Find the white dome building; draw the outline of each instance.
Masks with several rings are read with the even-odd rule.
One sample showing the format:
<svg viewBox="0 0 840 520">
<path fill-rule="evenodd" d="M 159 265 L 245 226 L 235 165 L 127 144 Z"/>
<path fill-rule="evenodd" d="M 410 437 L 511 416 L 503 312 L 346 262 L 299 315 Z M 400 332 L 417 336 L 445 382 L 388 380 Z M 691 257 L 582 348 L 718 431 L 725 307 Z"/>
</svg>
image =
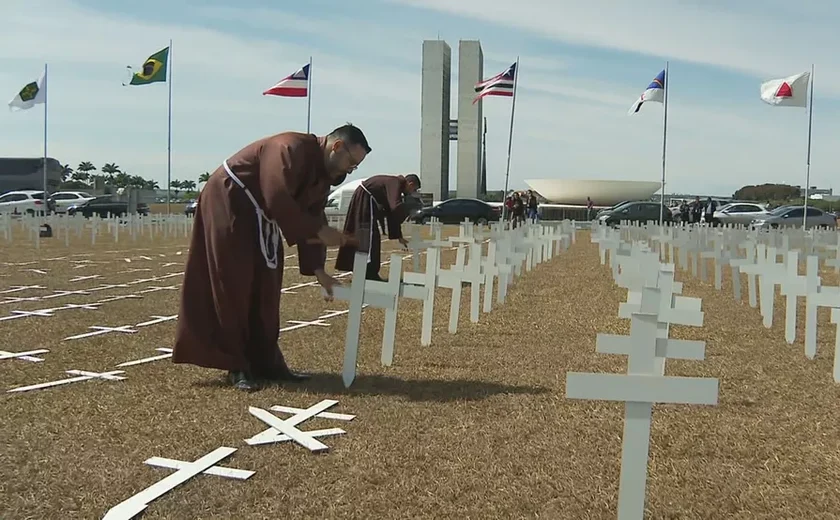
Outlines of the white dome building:
<svg viewBox="0 0 840 520">
<path fill-rule="evenodd" d="M 602 207 L 612 206 L 627 200 L 644 200 L 648 199 L 661 188 L 661 183 L 653 181 L 601 180 L 547 179 L 534 179 L 525 181 L 530 188 L 553 204 L 583 206 L 587 205 L 587 197 L 591 198 L 595 206 Z"/>
</svg>

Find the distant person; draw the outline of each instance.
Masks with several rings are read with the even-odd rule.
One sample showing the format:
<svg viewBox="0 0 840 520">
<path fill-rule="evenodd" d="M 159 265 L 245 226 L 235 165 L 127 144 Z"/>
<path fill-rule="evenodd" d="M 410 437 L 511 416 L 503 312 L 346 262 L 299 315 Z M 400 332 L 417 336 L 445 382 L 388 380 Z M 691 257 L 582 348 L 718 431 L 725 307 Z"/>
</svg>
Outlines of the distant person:
<svg viewBox="0 0 840 520">
<path fill-rule="evenodd" d="M 592 213 L 594 208 L 594 204 L 590 197 L 587 197 L 587 220 L 591 220 L 592 218 Z"/>
<path fill-rule="evenodd" d="M 519 192 L 515 192 L 513 200 L 513 214 L 515 227 L 524 222 L 525 218 L 525 205 Z"/>
<path fill-rule="evenodd" d="M 690 222 L 690 209 L 689 205 L 687 201 L 683 200 L 680 204 L 679 209 L 680 217 L 680 221 L 686 223 Z"/>
<path fill-rule="evenodd" d="M 419 177 L 415 174 L 403 175 L 377 175 L 367 178 L 356 189 L 350 202 L 345 219 L 344 234 L 353 235 L 363 228 L 369 229 L 369 236 L 364 238 L 360 237 L 360 241 L 369 239 L 368 260 L 366 274 L 366 280 L 384 281 L 379 274 L 381 266 L 381 237 L 380 226 L 387 224 L 388 239 L 397 240 L 405 247 L 409 242 L 403 237 L 401 229 L 402 222 L 408 217 L 411 210 L 416 208 L 418 204 L 406 198 L 418 190 L 421 185 Z M 348 245 L 339 248 L 335 266 L 336 270 L 352 272 L 356 247 Z"/>
<path fill-rule="evenodd" d="M 704 206 L 704 220 L 708 226 L 714 226 L 714 214 L 717 207 L 717 203 L 709 196 Z"/>
<path fill-rule="evenodd" d="M 702 218 L 703 209 L 703 205 L 700 200 L 699 196 L 696 196 L 694 201 L 692 201 L 691 206 L 691 223 L 700 223 Z"/>
<path fill-rule="evenodd" d="M 538 200 L 536 194 L 531 190 L 529 190 L 528 195 L 527 208 L 528 206 L 528 217 L 531 223 L 536 223 L 538 219 Z"/>
</svg>

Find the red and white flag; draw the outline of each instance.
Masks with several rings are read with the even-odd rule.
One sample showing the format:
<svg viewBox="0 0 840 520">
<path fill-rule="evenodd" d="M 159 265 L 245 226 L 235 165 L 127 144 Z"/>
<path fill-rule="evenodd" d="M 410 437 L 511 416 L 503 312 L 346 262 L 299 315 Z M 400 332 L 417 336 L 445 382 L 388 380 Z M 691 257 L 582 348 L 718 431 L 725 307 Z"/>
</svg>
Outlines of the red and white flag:
<svg viewBox="0 0 840 520">
<path fill-rule="evenodd" d="M 308 86 L 310 64 L 307 64 L 293 74 L 289 75 L 270 88 L 263 92 L 263 95 L 272 95 L 286 97 L 307 97 L 308 93 Z"/>
<path fill-rule="evenodd" d="M 807 100 L 808 86 L 810 78 L 810 72 L 804 72 L 799 74 L 779 79 L 775 79 L 769 80 L 761 84 L 760 91 L 761 100 L 768 104 L 776 106 L 797 107 L 807 107 Z"/>
<path fill-rule="evenodd" d="M 512 97 L 514 94 L 514 89 L 516 78 L 516 73 L 517 63 L 515 63 L 503 72 L 489 79 L 479 82 L 474 86 L 474 90 L 478 95 L 473 99 L 473 105 L 479 100 L 487 96 L 501 96 Z"/>
</svg>

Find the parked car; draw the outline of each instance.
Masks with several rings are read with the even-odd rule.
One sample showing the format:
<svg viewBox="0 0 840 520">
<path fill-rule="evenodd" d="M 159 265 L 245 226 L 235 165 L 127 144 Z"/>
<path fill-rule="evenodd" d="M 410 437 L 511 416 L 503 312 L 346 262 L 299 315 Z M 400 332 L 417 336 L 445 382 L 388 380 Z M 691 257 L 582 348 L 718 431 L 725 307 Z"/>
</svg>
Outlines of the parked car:
<svg viewBox="0 0 840 520">
<path fill-rule="evenodd" d="M 501 207 L 495 207 L 480 199 L 466 198 L 454 198 L 442 202 L 434 206 L 424 207 L 419 209 L 410 215 L 409 221 L 426 224 L 434 217 L 444 224 L 458 224 L 467 219 L 480 225 L 485 225 L 491 221 L 498 221 L 501 216 Z"/>
<path fill-rule="evenodd" d="M 599 209 L 595 216 L 595 220 L 599 220 L 601 216 L 629 203 L 633 201 L 623 201 L 613 206 L 608 208 Z"/>
<path fill-rule="evenodd" d="M 194 216 L 196 212 L 198 203 L 197 199 L 188 203 L 185 208 L 185 215 L 190 216 Z"/>
<path fill-rule="evenodd" d="M 732 203 L 726 205 L 715 211 L 713 218 L 716 224 L 749 225 L 757 218 L 764 217 L 770 213 L 763 204 L 751 203 Z"/>
<path fill-rule="evenodd" d="M 36 190 L 22 190 L 18 191 L 11 191 L 0 196 L 0 213 L 39 215 L 44 215 L 46 206 L 46 215 L 55 211 L 55 203 L 48 199 L 45 204 L 44 197 L 44 192 Z"/>
<path fill-rule="evenodd" d="M 95 197 L 86 192 L 74 191 L 60 191 L 52 194 L 49 199 L 55 202 L 55 213 L 66 213 L 68 208 L 73 205 L 80 204 Z"/>
<path fill-rule="evenodd" d="M 752 221 L 752 227 L 756 229 L 763 229 L 785 227 L 801 227 L 803 224 L 803 217 L 806 215 L 804 206 L 792 206 L 788 205 L 777 208 L 765 215 L 757 218 Z M 814 207 L 808 207 L 807 210 L 806 228 L 825 228 L 836 229 L 837 225 L 836 217 Z"/>
<path fill-rule="evenodd" d="M 110 214 L 112 216 L 124 216 L 128 214 L 128 203 L 124 201 L 116 201 L 110 196 L 97 197 L 75 205 L 71 205 L 67 210 L 67 214 L 71 216 L 79 214 L 87 218 L 96 215 L 105 218 Z M 149 206 L 144 203 L 138 203 L 137 208 L 137 213 L 141 215 L 149 215 Z"/>
<path fill-rule="evenodd" d="M 634 201 L 625 203 L 603 213 L 598 217 L 598 221 L 603 224 L 612 226 L 617 225 L 622 221 L 639 222 L 645 223 L 648 222 L 658 223 L 661 211 L 664 223 L 674 222 L 673 216 L 671 211 L 660 203 L 647 201 Z"/>
</svg>

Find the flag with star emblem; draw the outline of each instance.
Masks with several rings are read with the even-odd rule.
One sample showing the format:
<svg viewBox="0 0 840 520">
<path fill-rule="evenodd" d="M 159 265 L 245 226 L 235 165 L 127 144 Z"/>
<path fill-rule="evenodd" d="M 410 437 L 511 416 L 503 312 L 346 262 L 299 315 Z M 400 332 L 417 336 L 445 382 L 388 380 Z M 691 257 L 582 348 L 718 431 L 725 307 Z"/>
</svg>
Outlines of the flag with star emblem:
<svg viewBox="0 0 840 520">
<path fill-rule="evenodd" d="M 19 92 L 8 104 L 10 110 L 24 110 L 32 108 L 37 104 L 45 104 L 46 100 L 46 74 L 42 73 L 41 77 L 36 81 L 29 83 L 22 88 Z"/>
<path fill-rule="evenodd" d="M 166 82 L 167 78 L 167 63 L 169 51 L 169 47 L 167 47 L 149 57 L 143 64 L 142 69 L 137 72 L 133 72 L 129 85 L 145 85 L 158 82 Z M 127 67 L 131 71 L 131 66 Z"/>
</svg>

